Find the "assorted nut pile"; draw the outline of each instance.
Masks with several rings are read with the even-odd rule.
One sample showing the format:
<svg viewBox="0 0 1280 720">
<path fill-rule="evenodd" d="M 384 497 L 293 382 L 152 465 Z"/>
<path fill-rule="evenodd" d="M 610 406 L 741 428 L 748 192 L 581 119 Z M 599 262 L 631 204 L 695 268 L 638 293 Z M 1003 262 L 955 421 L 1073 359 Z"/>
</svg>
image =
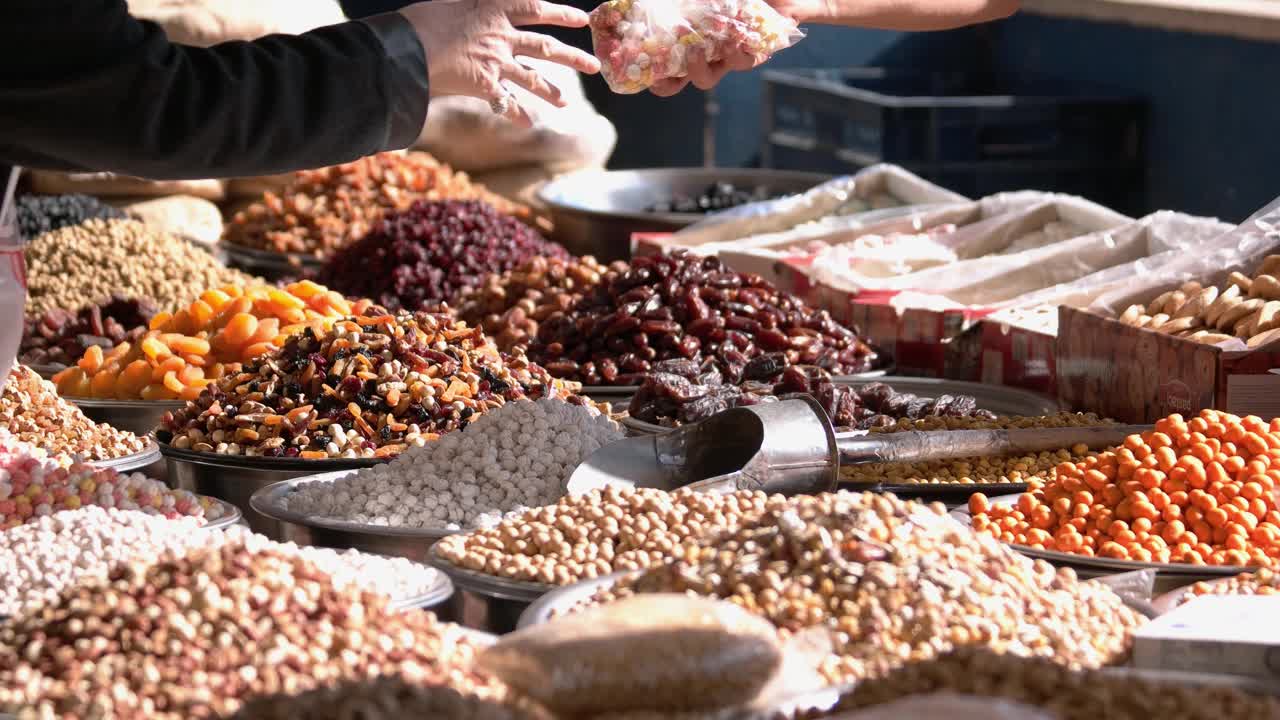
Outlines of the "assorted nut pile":
<svg viewBox="0 0 1280 720">
<path fill-rule="evenodd" d="M 19 233 L 27 239 L 31 240 L 46 232 L 80 224 L 90 219 L 126 219 L 126 213 L 93 197 L 81 194 L 49 195 L 24 194 L 17 198 L 16 213 Z"/>
<path fill-rule="evenodd" d="M 336 250 L 372 231 L 384 212 L 405 210 L 415 202 L 456 199 L 483 200 L 509 216 L 528 217 L 529 209 L 504 199 L 471 182 L 466 174 L 453 171 L 425 153 L 383 153 L 341 165 L 297 173 L 287 187 L 278 193 L 265 192 L 262 200 L 235 214 L 225 230 L 224 241 L 245 247 L 281 253 L 297 253 L 324 259 Z"/>
<path fill-rule="evenodd" d="M 133 298 L 149 298 L 163 308 L 175 307 L 191 301 L 206 289 L 228 283 L 246 284 L 254 279 L 241 272 L 223 267 L 207 252 L 182 239 L 152 229 L 135 220 L 94 220 L 39 235 L 25 249 L 28 277 L 27 316 L 38 315 L 56 309 L 80 308 L 115 294 Z"/>
<path fill-rule="evenodd" d="M 334 252 L 317 275 L 318 280 L 349 296 L 371 298 L 391 310 L 424 310 L 440 303 L 452 303 L 461 290 L 475 286 L 488 274 L 505 272 L 534 257 L 566 258 L 568 254 L 562 246 L 547 241 L 535 229 L 481 201 L 417 202 L 405 210 L 386 214 L 366 236 Z"/>
<path fill-rule="evenodd" d="M 484 697 L 446 685 L 415 685 L 395 676 L 383 676 L 367 682 L 351 682 L 294 695 L 282 694 L 250 701 L 230 720 L 353 720 L 353 713 L 363 720 L 450 718 L 462 720 L 554 720 L 547 711 L 520 697 Z"/>
<path fill-rule="evenodd" d="M 236 712 L 247 699 L 282 693 L 292 695 L 346 681 L 368 680 L 392 672 L 413 684 L 448 685 L 469 693 L 503 695 L 503 687 L 467 669 L 477 648 L 428 612 L 395 612 L 379 594 L 338 589 L 319 568 L 299 556 L 271 551 L 255 552 L 230 544 L 150 565 L 118 565 L 104 582 L 77 585 L 52 603 L 0 627 L 0 711 L 28 713 L 35 717 L 182 718 L 224 716 Z"/>
<path fill-rule="evenodd" d="M 554 395 L 555 389 L 545 371 L 520 357 L 504 358 L 479 328 L 470 328 L 448 316 L 420 313 L 347 318 L 318 333 L 311 326 L 211 385 L 184 409 L 165 415 L 160 439 L 176 448 L 221 454 L 315 459 L 335 457 L 358 458 L 388 457 L 468 425 L 476 416 L 511 401 Z"/>
<path fill-rule="evenodd" d="M 844 695 L 830 713 L 834 715 L 885 704 L 907 697 L 941 692 L 1014 701 L 1045 711 L 1058 720 L 1147 720 L 1154 718 L 1173 720 L 1208 720 L 1212 718 L 1231 718 L 1241 720 L 1264 720 L 1280 716 L 1280 701 L 1270 697 L 1249 695 L 1237 689 L 1209 684 L 1200 687 L 1152 681 L 1130 675 L 1091 670 L 1073 670 L 1047 659 L 1018 657 L 981 648 L 961 648 L 929 661 L 909 664 L 880 678 L 861 683 Z"/>
<path fill-rule="evenodd" d="M 990 419 L 996 416 L 977 408 L 977 400 L 971 396 L 944 395 L 931 401 L 912 394 L 897 392 L 884 383 L 874 383 L 860 387 L 837 383 L 829 372 L 819 367 L 790 365 L 784 353 L 776 352 L 757 356 L 746 364 L 741 384 L 727 384 L 724 376 L 708 358 L 701 365 L 689 360 L 668 360 L 655 363 L 630 403 L 629 415 L 639 420 L 668 427 L 704 420 L 726 409 L 776 401 L 786 395 L 803 394 L 815 398 L 837 427 L 845 429 L 874 428 L 893 423 L 897 417 L 916 418 L 933 417 Z"/>
<path fill-rule="evenodd" d="M 802 497 L 770 507 L 745 519 L 735 530 L 703 536 L 702 542 L 688 545 L 668 563 L 623 579 L 593 598 L 598 603 L 637 593 L 676 592 L 727 599 L 770 620 L 786 634 L 821 625 L 832 630 L 835 647 L 820 671 L 833 684 L 880 676 L 905 663 L 930 659 L 955 647 L 983 645 L 1001 652 L 1048 658 L 1073 667 L 1100 667 L 1123 657 L 1128 652 L 1130 631 L 1145 621 L 1105 585 L 1077 580 L 1074 572 L 1020 556 L 1012 550 L 949 521 L 941 505 L 926 506 L 872 493 L 844 493 Z"/>
<path fill-rule="evenodd" d="M 643 569 L 682 555 L 705 533 L 733 528 L 749 518 L 785 502 L 784 497 L 744 491 L 721 495 L 684 491 L 669 493 L 660 490 L 611 487 L 581 495 L 561 498 L 556 504 L 531 510 L 504 520 L 491 528 L 444 538 L 435 546 L 441 557 L 458 567 L 512 580 L 561 585 L 622 571 Z"/>
<path fill-rule="evenodd" d="M 287 498 L 287 509 L 307 515 L 369 525 L 449 529 L 496 524 L 506 513 L 552 504 L 565 494 L 567 480 L 575 468 L 596 449 L 623 436 L 616 423 L 593 409 L 544 398 L 535 402 L 513 402 L 479 416 L 464 432 L 448 434 L 419 448 L 410 448 L 389 464 L 375 466 L 337 480 L 303 484 Z"/>
<path fill-rule="evenodd" d="M 834 321 L 826 311 L 813 310 L 796 297 L 778 291 L 758 276 L 733 272 L 714 257 L 703 258 L 679 250 L 669 255 L 636 258 L 627 272 L 611 274 L 589 292 L 568 312 L 554 314 L 539 326 L 536 341 L 530 346 L 529 355 L 556 376 L 576 380 L 588 385 L 638 385 L 658 360 L 685 359 L 700 364 L 708 358 L 730 384 L 742 380 L 747 364 L 758 355 L 781 351 L 790 365 L 815 365 L 835 374 L 854 374 L 872 369 L 879 360 L 878 353 L 853 332 Z"/>
<path fill-rule="evenodd" d="M 173 314 L 163 312 L 151 318 L 150 329 L 143 336 L 105 350 L 92 346 L 76 364 L 53 378 L 63 396 L 132 400 L 195 400 L 206 386 L 239 369 L 241 364 L 283 344 L 288 337 L 308 327 L 320 332 L 341 317 L 363 314 L 372 307 L 368 300 L 351 302 L 332 290 L 305 280 L 282 288 L 260 285 L 245 287 L 234 285 L 208 290 L 186 307 Z"/>
<path fill-rule="evenodd" d="M 363 553 L 277 543 L 237 525 L 220 532 L 197 532 L 202 521 L 192 517 L 169 519 L 143 512 L 87 506 L 78 510 L 60 512 L 5 531 L 0 537 L 0 615 L 16 615 L 57 599 L 68 588 L 93 580 L 106 578 L 111 568 L 122 563 L 153 563 L 167 554 L 183 555 L 191 551 L 237 543 L 254 552 L 269 550 L 285 554 L 297 554 L 328 574 L 337 587 L 363 589 L 399 602 L 424 595 L 441 581 L 437 570 L 405 559 Z"/>
<path fill-rule="evenodd" d="M 1268 568 L 1263 568 L 1253 573 L 1247 573 L 1217 581 L 1196 583 L 1188 587 L 1182 601 L 1189 600 L 1196 596 L 1211 595 L 1280 595 L 1280 573 Z"/>
<path fill-rule="evenodd" d="M 1206 344 L 1215 344 L 1238 338 L 1245 341 L 1249 348 L 1258 348 L 1280 339 L 1280 255 L 1269 255 L 1252 278 L 1239 272 L 1231 273 L 1226 288 L 1206 287 L 1194 281 L 1160 295 L 1146 305 L 1132 305 L 1119 316 L 1120 322 L 1182 337 Z"/>
<path fill-rule="evenodd" d="M 168 518 L 191 517 L 211 521 L 222 516 L 223 506 L 210 499 L 197 496 L 183 490 L 171 490 L 162 482 L 148 478 L 140 473 L 121 474 L 114 470 L 76 462 L 61 462 L 59 458 L 50 458 L 31 452 L 30 447 L 3 435 L 0 439 L 0 495 L 0 528 L 8 529 L 63 511 L 89 506 L 135 510 Z"/>
<path fill-rule="evenodd" d="M 89 347 L 110 348 L 123 342 L 136 340 L 147 329 L 148 321 L 158 311 L 153 303 L 145 299 L 129 299 L 116 295 L 105 301 L 92 303 L 76 311 L 53 309 L 37 317 L 26 317 L 23 336 L 19 350 L 19 360 L 25 364 L 64 367 L 75 363 Z"/>
<path fill-rule="evenodd" d="M 1129 436 L 1122 446 L 1056 466 L 1047 481 L 1031 483 L 1031 491 L 1019 497 L 1015 505 L 994 505 L 981 493 L 969 498 L 974 529 L 1006 542 L 1076 554 L 1148 562 L 1272 567 L 1280 556 L 1280 514 L 1275 493 L 1280 467 L 1274 467 L 1280 454 L 1280 418 L 1268 424 L 1255 416 L 1241 417 L 1207 409 L 1189 421 L 1176 414 L 1157 422 L 1153 431 Z"/>
<path fill-rule="evenodd" d="M 507 272 L 487 276 L 478 286 L 466 288 L 459 294 L 457 315 L 468 324 L 481 327 L 505 353 L 516 347 L 527 347 L 537 334 L 539 324 L 555 313 L 569 311 L 588 289 L 598 284 L 608 272 L 622 273 L 627 269 L 626 263 L 616 262 L 604 267 L 591 256 L 572 259 L 536 257 Z"/>
<path fill-rule="evenodd" d="M 0 392 L 0 425 L 18 440 L 37 446 L 53 454 L 73 455 L 89 461 L 110 460 L 145 450 L 146 442 L 132 433 L 91 421 L 80 409 L 58 396 L 56 388 L 28 367 L 18 364 L 10 372 Z"/>
</svg>

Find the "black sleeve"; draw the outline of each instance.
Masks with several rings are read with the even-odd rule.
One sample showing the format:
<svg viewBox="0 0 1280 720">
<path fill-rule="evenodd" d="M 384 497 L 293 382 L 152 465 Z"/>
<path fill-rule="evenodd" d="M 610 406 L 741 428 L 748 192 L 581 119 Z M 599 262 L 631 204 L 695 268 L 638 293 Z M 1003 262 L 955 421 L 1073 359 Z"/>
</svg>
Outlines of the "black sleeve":
<svg viewBox="0 0 1280 720">
<path fill-rule="evenodd" d="M 130 17 L 124 0 L 7 0 L 0 12 L 0 161 L 44 169 L 109 171 L 156 180 L 261 175 L 342 163 L 380 151 L 408 147 L 419 137 L 426 114 L 428 95 L 425 53 L 411 25 L 396 13 L 324 28 L 299 36 L 272 36 L 252 42 L 230 42 L 206 49 L 171 44 L 159 26 Z"/>
</svg>

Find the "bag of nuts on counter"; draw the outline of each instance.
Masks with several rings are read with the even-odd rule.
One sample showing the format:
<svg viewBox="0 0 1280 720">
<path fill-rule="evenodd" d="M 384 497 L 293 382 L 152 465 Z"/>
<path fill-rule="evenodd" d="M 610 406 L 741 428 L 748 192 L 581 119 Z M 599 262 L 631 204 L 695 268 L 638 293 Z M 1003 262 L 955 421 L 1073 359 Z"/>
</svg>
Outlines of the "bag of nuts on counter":
<svg viewBox="0 0 1280 720">
<path fill-rule="evenodd" d="M 571 715 L 650 711 L 676 713 L 743 707 L 767 701 L 776 692 L 795 693 L 817 688 L 816 662 L 830 650 L 817 635 L 805 634 L 784 645 L 772 623 L 728 602 L 675 594 L 647 594 L 592 608 L 508 635 L 479 655 L 476 665 L 555 712 Z"/>
<path fill-rule="evenodd" d="M 24 310 L 26 299 L 25 261 L 23 252 L 24 242 L 18 228 L 17 218 L 16 187 L 21 168 L 13 167 L 5 184 L 0 185 L 0 221 L 0 314 L 0 378 L 7 378 L 15 360 L 24 329 Z"/>
</svg>

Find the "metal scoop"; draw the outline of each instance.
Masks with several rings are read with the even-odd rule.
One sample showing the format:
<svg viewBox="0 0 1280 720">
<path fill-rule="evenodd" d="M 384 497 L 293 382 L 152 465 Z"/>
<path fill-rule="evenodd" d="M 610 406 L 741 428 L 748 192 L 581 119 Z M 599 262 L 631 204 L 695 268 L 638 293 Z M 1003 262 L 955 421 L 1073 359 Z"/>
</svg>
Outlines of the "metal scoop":
<svg viewBox="0 0 1280 720">
<path fill-rule="evenodd" d="M 871 434 L 864 431 L 837 433 L 822 407 L 808 395 L 777 402 L 730 409 L 703 421 L 660 435 L 629 438 L 604 446 L 592 454 L 571 474 L 567 489 L 570 494 L 579 494 L 611 484 L 674 490 L 685 486 L 707 491 L 760 490 L 788 495 L 835 491 L 841 464 L 916 461 L 1054 450 L 1082 443 L 1093 449 L 1120 444 L 1128 435 L 1151 429 L 1147 426 L 1119 426 L 1000 430 L 967 430 Z"/>
</svg>

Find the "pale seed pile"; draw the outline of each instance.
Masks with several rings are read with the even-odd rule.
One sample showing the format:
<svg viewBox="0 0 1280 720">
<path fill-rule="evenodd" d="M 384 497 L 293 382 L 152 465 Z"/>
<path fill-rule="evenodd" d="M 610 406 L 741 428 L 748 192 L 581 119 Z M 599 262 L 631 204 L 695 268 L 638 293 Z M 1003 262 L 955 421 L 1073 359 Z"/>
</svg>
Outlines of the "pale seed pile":
<svg viewBox="0 0 1280 720">
<path fill-rule="evenodd" d="M 395 673 L 414 685 L 448 685 L 469 694 L 502 698 L 505 688 L 470 669 L 477 648 L 456 629 L 425 612 L 398 612 L 379 595 L 337 589 L 318 567 L 293 553 L 254 552 L 232 544 L 145 567 L 137 564 L 117 567 L 106 582 L 81 584 L 63 594 L 58 602 L 0 626 L 0 712 L 21 712 L 30 717 L 87 717 L 170 720 L 224 716 L 236 712 L 247 699 L 277 694 L 295 695 L 318 688 Z"/>
<path fill-rule="evenodd" d="M 957 647 L 981 644 L 1001 652 L 1049 658 L 1073 667 L 1097 668 L 1121 658 L 1129 651 L 1129 632 L 1145 620 L 1103 584 L 1078 581 L 1074 571 L 1031 560 L 950 520 L 940 504 L 927 506 L 873 493 L 840 493 L 798 498 L 759 513 L 731 532 L 706 536 L 699 546 L 689 546 L 670 563 L 658 565 L 595 596 L 598 603 L 637 593 L 682 592 L 730 600 L 771 620 L 785 634 L 821 625 L 832 629 L 836 646 L 821 671 L 834 684 L 880 676 L 905 663 L 930 659 Z"/>
<path fill-rule="evenodd" d="M 709 532 L 735 528 L 744 520 L 786 503 L 782 496 L 746 491 L 722 495 L 685 491 L 670 493 L 661 490 L 611 487 L 578 496 L 563 497 L 555 504 L 537 508 L 506 519 L 492 528 L 444 538 L 436 545 L 442 558 L 462 568 L 515 580 L 561 585 L 618 572 L 647 568 L 696 549 L 696 540 Z"/>
<path fill-rule="evenodd" d="M 1196 583 L 1188 588 L 1180 602 L 1185 602 L 1203 595 L 1280 595 L 1280 572 L 1266 568 L 1262 568 L 1252 573 L 1246 573 L 1218 581 Z"/>
<path fill-rule="evenodd" d="M 0 427 L 5 428 L 17 440 L 36 446 L 52 454 L 74 455 L 89 461 L 112 459 L 143 451 L 147 445 L 138 435 L 89 420 L 79 408 L 58 396 L 55 386 L 24 365 L 18 364 L 11 371 L 0 392 Z"/>
<path fill-rule="evenodd" d="M 619 425 L 595 409 L 550 399 L 509 403 L 483 414 L 463 429 L 420 447 L 411 448 L 388 464 L 372 467 L 341 479 L 303 484 L 287 501 L 288 510 L 359 524 L 399 527 L 458 529 L 493 526 L 507 513 L 552 504 L 565 494 L 566 483 L 575 468 L 595 450 L 622 437 Z"/>
<path fill-rule="evenodd" d="M 92 219 L 81 224 L 66 227 L 37 236 L 25 249 L 28 277 L 27 316 L 37 316 L 57 308 L 74 310 L 114 295 L 152 299 L 164 310 L 189 304 L 207 289 L 227 284 L 248 284 L 255 279 L 238 271 L 223 267 L 207 252 L 182 239 L 154 229 L 136 220 Z"/>
<path fill-rule="evenodd" d="M 462 720 L 552 720 L 551 714 L 522 698 L 501 699 L 482 697 L 447 686 L 424 686 L 411 684 L 398 677 L 389 676 L 362 683 L 345 683 L 336 687 L 322 688 L 297 696 L 277 695 L 248 702 L 231 720 L 390 720 L 424 720 L 436 718 Z"/>
<path fill-rule="evenodd" d="M 337 587 L 366 590 L 396 601 L 423 595 L 440 581 L 438 571 L 406 559 L 277 543 L 237 525 L 221 532 L 200 529 L 201 522 L 194 518 L 167 519 L 155 515 L 90 506 L 78 510 L 61 512 L 0 533 L 0 615 L 19 615 L 56 600 L 67 589 L 86 582 L 105 579 L 113 567 L 126 563 L 150 564 L 169 554 L 180 556 L 194 550 L 221 547 L 229 544 L 242 545 L 253 552 L 270 551 L 302 557 L 330 576 Z"/>
</svg>

